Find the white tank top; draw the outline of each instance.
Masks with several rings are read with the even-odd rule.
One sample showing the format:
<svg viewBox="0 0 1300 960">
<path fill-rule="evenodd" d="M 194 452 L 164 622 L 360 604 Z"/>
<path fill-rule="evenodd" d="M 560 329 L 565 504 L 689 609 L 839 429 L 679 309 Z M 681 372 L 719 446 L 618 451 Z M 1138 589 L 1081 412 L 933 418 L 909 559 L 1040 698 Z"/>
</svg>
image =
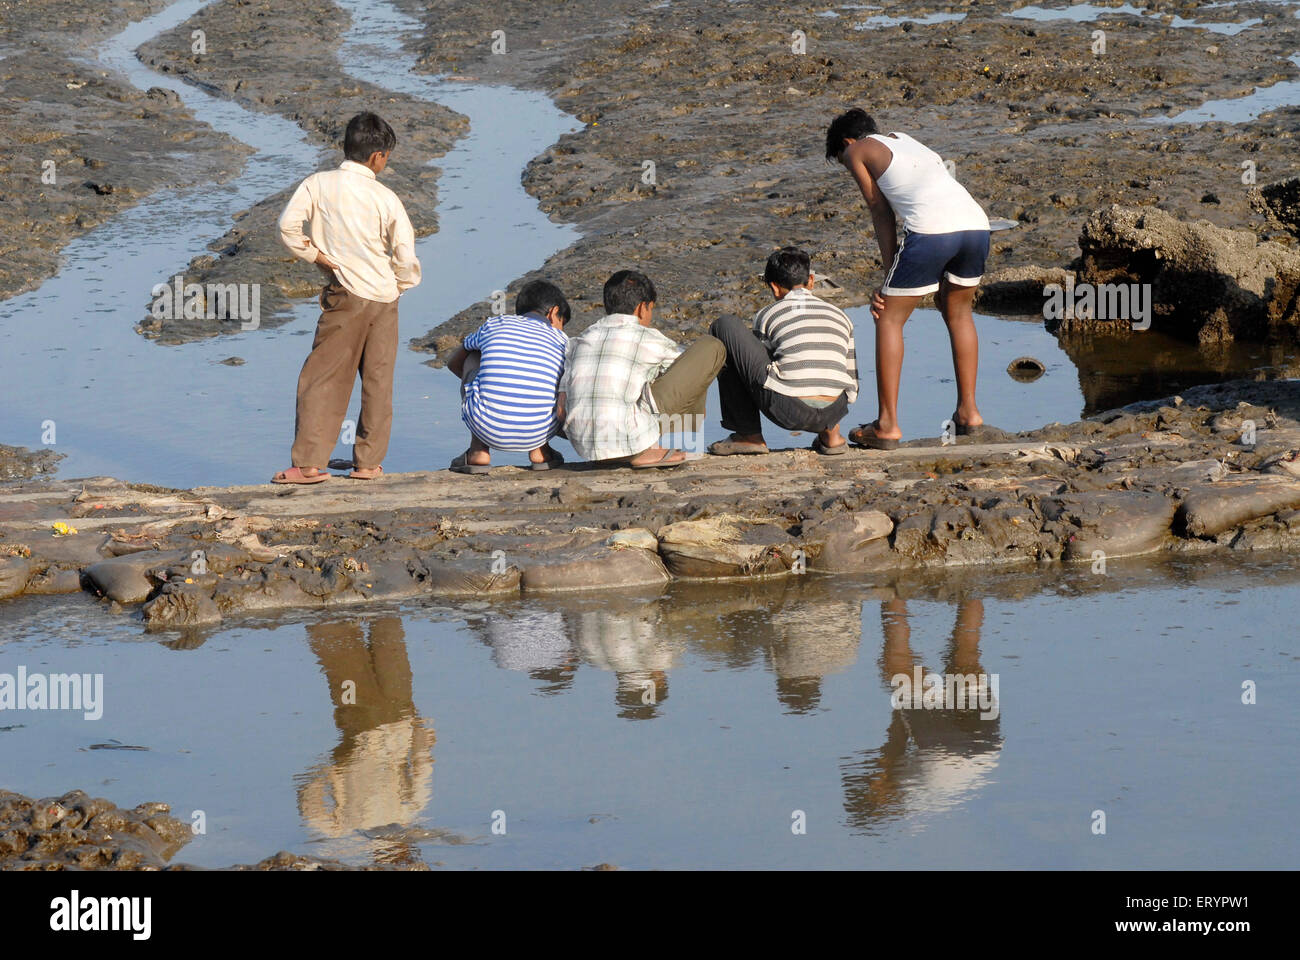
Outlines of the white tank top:
<svg viewBox="0 0 1300 960">
<path fill-rule="evenodd" d="M 910 233 L 939 234 L 970 230 L 989 230 L 989 222 L 985 212 L 960 183 L 950 176 L 939 155 L 906 134 L 899 132 L 891 136 L 871 133 L 870 137 L 884 143 L 892 152 L 892 160 L 882 176 L 877 179 L 877 185 Z"/>
</svg>

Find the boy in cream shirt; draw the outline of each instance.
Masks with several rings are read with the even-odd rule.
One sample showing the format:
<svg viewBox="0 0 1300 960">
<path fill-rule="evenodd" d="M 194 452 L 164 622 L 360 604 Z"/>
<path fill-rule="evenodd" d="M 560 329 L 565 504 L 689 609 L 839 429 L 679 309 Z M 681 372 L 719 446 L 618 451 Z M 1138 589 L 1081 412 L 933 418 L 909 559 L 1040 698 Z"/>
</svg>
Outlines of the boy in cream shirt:
<svg viewBox="0 0 1300 960">
<path fill-rule="evenodd" d="M 299 186 L 278 221 L 282 240 L 296 256 L 321 268 L 328 278 L 320 298 L 322 311 L 311 350 L 299 376 L 292 467 L 275 475 L 272 482 L 295 484 L 317 483 L 329 478 L 324 469 L 337 440 L 358 372 L 363 383 L 350 477 L 368 480 L 380 475 L 391 432 L 393 374 L 398 341 L 398 296 L 420 282 L 420 265 L 414 251 L 414 232 L 400 199 L 375 178 L 384 170 L 397 139 L 390 125 L 373 113 L 360 113 L 348 122 L 344 143 L 345 160 L 338 169 L 314 173 Z"/>
</svg>

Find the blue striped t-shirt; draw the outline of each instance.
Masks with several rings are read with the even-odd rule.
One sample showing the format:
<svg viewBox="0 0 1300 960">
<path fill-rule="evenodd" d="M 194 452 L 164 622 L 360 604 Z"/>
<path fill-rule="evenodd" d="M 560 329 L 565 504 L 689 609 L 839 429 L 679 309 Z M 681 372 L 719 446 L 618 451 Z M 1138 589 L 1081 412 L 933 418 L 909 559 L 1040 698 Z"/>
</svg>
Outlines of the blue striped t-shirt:
<svg viewBox="0 0 1300 960">
<path fill-rule="evenodd" d="M 530 451 L 546 443 L 559 430 L 554 415 L 558 382 L 562 374 L 568 338 L 563 332 L 555 329 L 546 320 L 530 316 L 504 315 L 489 319 L 463 342 L 465 349 L 481 351 L 478 373 L 466 386 L 462 407 L 462 419 L 475 436 L 490 448 L 508 451 Z"/>
</svg>

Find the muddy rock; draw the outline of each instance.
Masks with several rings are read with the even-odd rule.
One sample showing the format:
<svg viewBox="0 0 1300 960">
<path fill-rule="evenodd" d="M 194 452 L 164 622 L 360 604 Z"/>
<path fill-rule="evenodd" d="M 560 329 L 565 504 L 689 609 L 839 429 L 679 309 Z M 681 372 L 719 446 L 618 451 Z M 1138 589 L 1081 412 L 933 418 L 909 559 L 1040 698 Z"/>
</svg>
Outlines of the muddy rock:
<svg viewBox="0 0 1300 960">
<path fill-rule="evenodd" d="M 78 790 L 56 798 L 35 799 L 0 789 L 0 870 L 114 869 L 119 870 L 161 870 L 178 849 L 192 837 L 188 825 L 170 816 L 167 804 L 146 803 L 129 810 L 117 807 L 106 800 L 92 798 Z"/>
<path fill-rule="evenodd" d="M 1287 333 L 1292 337 L 1298 320 L 1294 296 L 1300 284 L 1300 254 L 1272 241 L 1261 242 L 1251 231 L 1225 229 L 1206 222 L 1185 222 L 1157 208 L 1112 206 L 1089 217 L 1080 236 L 1081 261 L 1079 281 L 1095 284 L 1151 284 L 1151 328 L 1199 343 L 1223 342 L 1236 339 L 1261 340 Z M 1127 319 L 1062 319 L 1061 329 L 1085 328 L 1102 332 L 1133 333 Z"/>
<path fill-rule="evenodd" d="M 1161 494 L 1132 491 L 1104 491 L 1083 493 L 1048 499 L 1043 502 L 1043 514 L 1050 521 L 1064 522 L 1077 529 L 1068 533 L 1062 558 L 1067 561 L 1095 561 L 1098 551 L 1107 559 L 1144 554 L 1160 549 L 1168 539 L 1177 503 Z"/>
<path fill-rule="evenodd" d="M 670 578 L 658 555 L 643 549 L 620 549 L 597 546 L 540 562 L 528 564 L 523 569 L 520 582 L 521 588 L 525 593 L 555 593 L 602 589 L 630 588 L 666 584 Z"/>
<path fill-rule="evenodd" d="M 788 574 L 794 561 L 794 539 L 784 530 L 770 523 L 756 523 L 740 516 L 722 515 L 713 518 L 678 522 L 661 528 L 659 532 L 659 550 L 665 565 L 674 577 L 686 579 L 782 576 Z"/>
<path fill-rule="evenodd" d="M 170 582 L 163 585 L 158 595 L 143 605 L 142 609 L 146 625 L 151 629 L 166 629 L 213 625 L 222 621 L 222 614 L 212 597 L 212 590 L 199 584 L 179 582 Z"/>
<path fill-rule="evenodd" d="M 89 566 L 84 573 L 92 586 L 100 593 L 119 603 L 138 603 L 148 598 L 162 579 L 157 574 L 173 563 L 179 563 L 189 555 L 181 551 L 147 551 L 100 561 Z"/>
<path fill-rule="evenodd" d="M 0 601 L 21 595 L 26 588 L 35 565 L 29 560 L 21 557 L 6 557 L 0 559 Z"/>
<path fill-rule="evenodd" d="M 1271 477 L 1233 480 L 1191 488 L 1178 506 L 1177 523 L 1186 536 L 1200 538 L 1212 537 L 1259 518 L 1300 507 L 1300 482 Z"/>
</svg>

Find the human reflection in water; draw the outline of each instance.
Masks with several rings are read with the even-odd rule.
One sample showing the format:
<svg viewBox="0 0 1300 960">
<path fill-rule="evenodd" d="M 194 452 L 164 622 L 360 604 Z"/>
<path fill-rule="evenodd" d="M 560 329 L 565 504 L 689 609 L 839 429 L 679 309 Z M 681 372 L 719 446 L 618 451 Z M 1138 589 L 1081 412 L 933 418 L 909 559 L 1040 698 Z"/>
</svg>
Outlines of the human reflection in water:
<svg viewBox="0 0 1300 960">
<path fill-rule="evenodd" d="M 299 776 L 298 806 L 305 825 L 329 839 L 326 856 L 355 861 L 366 857 L 401 864 L 419 858 L 411 843 L 402 839 L 402 830 L 387 830 L 379 842 L 365 837 L 362 832 L 396 824 L 399 828 L 413 823 L 431 802 L 434 731 L 428 721 L 415 714 L 411 673 L 401 620 L 396 617 L 383 617 L 368 621 L 368 639 L 363 639 L 362 624 L 354 619 L 308 625 L 309 644 L 326 675 L 340 739 L 329 760 Z"/>
<path fill-rule="evenodd" d="M 494 662 L 499 668 L 524 672 L 540 684 L 539 692 L 545 695 L 555 695 L 567 691 L 571 686 L 579 662 L 563 613 L 551 610 L 520 610 L 516 612 L 493 613 L 479 621 L 471 621 L 469 625 L 491 649 Z"/>
<path fill-rule="evenodd" d="M 649 719 L 657 716 L 668 695 L 668 673 L 680 644 L 665 625 L 661 598 L 657 595 L 605 597 L 599 604 L 584 602 L 561 611 L 529 610 L 502 610 L 469 625 L 492 647 L 494 661 L 503 668 L 523 671 L 544 684 L 541 692 L 554 693 L 568 689 L 580 661 L 616 675 L 614 698 L 621 719 Z"/>
<path fill-rule="evenodd" d="M 767 650 L 769 664 L 776 678 L 777 697 L 790 713 L 808 713 L 820 706 L 823 677 L 845 671 L 855 663 L 861 638 L 861 604 L 857 601 L 828 600 L 815 603 L 787 603 L 770 612 L 771 634 Z"/>
<path fill-rule="evenodd" d="M 1002 743 L 999 708 L 997 715 L 982 719 L 980 706 L 970 696 L 965 709 L 952 708 L 946 701 L 942 709 L 902 707 L 893 711 L 883 747 L 861 752 L 843 761 L 841 773 L 849 826 L 868 832 L 877 821 L 922 815 L 960 804 L 988 782 L 999 760 Z M 978 651 L 984 606 L 978 597 L 959 600 L 953 630 L 943 658 L 944 675 L 984 675 Z M 880 603 L 884 645 L 879 668 L 891 696 L 895 692 L 890 680 L 901 674 L 911 677 L 917 662 L 910 646 L 910 630 L 906 601 L 896 596 Z"/>
</svg>

